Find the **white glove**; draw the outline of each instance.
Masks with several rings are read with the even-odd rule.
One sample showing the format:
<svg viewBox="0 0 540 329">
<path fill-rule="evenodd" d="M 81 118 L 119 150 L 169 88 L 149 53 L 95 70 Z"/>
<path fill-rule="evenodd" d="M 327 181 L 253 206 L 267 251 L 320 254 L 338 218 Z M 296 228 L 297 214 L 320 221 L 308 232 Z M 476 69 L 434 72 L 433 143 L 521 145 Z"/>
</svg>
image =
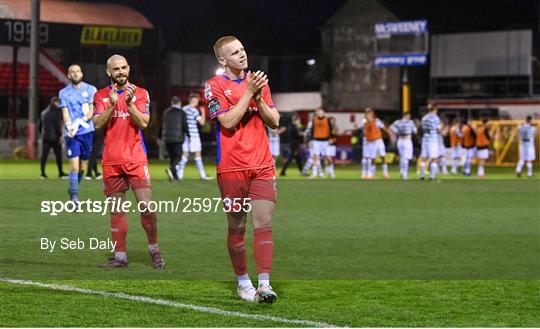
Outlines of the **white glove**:
<svg viewBox="0 0 540 329">
<path fill-rule="evenodd" d="M 82 118 L 77 118 L 75 122 L 79 124 L 79 126 L 81 126 L 86 129 L 89 128 L 89 124 Z"/>
<path fill-rule="evenodd" d="M 78 130 L 79 126 L 79 118 L 77 121 L 76 119 L 74 123 L 72 123 L 70 122 L 66 124 L 66 126 L 68 130 L 68 137 L 73 138 L 76 134 Z"/>
</svg>

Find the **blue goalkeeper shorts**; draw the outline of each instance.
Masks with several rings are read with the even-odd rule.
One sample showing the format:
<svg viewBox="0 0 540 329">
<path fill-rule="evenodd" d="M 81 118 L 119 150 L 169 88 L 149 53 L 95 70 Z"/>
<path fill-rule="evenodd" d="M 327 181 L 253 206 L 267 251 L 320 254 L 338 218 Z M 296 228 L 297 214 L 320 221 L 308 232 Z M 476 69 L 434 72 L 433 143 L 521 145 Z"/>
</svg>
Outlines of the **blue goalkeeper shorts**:
<svg viewBox="0 0 540 329">
<path fill-rule="evenodd" d="M 77 135 L 72 138 L 66 136 L 65 138 L 67 155 L 69 159 L 78 157 L 82 160 L 88 160 L 91 153 L 93 141 L 93 133 L 91 132 L 85 134 Z"/>
</svg>

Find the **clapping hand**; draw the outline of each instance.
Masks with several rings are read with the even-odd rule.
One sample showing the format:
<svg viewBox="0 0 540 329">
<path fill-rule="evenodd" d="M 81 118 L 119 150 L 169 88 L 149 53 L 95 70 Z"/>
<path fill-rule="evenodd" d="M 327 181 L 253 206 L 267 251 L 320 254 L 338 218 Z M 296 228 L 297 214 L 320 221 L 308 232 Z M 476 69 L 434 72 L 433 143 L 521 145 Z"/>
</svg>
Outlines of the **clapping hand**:
<svg viewBox="0 0 540 329">
<path fill-rule="evenodd" d="M 126 96 L 125 100 L 128 105 L 132 102 L 133 97 L 137 88 L 135 85 L 131 84 L 126 88 L 125 93 L 126 91 Z"/>
<path fill-rule="evenodd" d="M 110 104 L 114 106 L 116 103 L 118 99 L 117 89 L 117 85 L 115 84 L 114 83 L 111 89 L 109 94 L 109 98 Z"/>
<path fill-rule="evenodd" d="M 247 75 L 247 86 L 249 91 L 252 92 L 256 100 L 260 99 L 260 96 L 262 88 L 268 83 L 267 77 L 265 73 L 259 70 L 260 71 L 254 72 L 256 73 L 248 72 Z"/>
</svg>

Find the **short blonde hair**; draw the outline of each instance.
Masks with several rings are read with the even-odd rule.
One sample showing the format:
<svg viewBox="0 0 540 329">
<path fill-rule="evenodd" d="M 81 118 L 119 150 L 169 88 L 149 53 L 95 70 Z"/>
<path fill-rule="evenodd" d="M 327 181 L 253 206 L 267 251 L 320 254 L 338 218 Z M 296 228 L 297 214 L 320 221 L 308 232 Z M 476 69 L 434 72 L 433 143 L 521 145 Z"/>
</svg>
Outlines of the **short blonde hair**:
<svg viewBox="0 0 540 329">
<path fill-rule="evenodd" d="M 216 57 L 217 58 L 221 57 L 220 56 L 219 52 L 223 46 L 238 39 L 237 37 L 233 36 L 226 36 L 219 38 L 216 42 L 213 47 L 214 53 Z"/>
</svg>

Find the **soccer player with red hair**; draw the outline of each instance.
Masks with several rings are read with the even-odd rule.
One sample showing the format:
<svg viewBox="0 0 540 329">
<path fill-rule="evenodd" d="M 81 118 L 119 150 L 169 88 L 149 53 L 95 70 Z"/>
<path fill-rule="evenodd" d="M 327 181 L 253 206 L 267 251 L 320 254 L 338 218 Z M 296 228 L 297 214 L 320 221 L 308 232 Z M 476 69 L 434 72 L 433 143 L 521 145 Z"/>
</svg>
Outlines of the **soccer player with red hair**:
<svg viewBox="0 0 540 329">
<path fill-rule="evenodd" d="M 266 74 L 260 70 L 254 73 L 246 71 L 248 67 L 248 59 L 243 44 L 234 36 L 227 36 L 219 39 L 214 46 L 214 52 L 218 61 L 223 67 L 224 73 L 208 80 L 205 86 L 205 97 L 208 103 L 211 119 L 217 120 L 217 182 L 227 211 L 228 227 L 227 244 L 232 265 L 238 281 L 237 295 L 243 300 L 273 303 L 277 297 L 270 284 L 270 277 L 273 254 L 273 243 L 271 221 L 277 194 L 275 182 L 275 170 L 265 126 L 275 129 L 279 126 L 279 114 L 273 103 Z M 253 249 L 258 275 L 258 289 L 254 288 L 247 272 L 247 256 L 245 244 L 245 233 L 247 221 L 247 212 L 251 212 L 253 223 Z"/>
</svg>

